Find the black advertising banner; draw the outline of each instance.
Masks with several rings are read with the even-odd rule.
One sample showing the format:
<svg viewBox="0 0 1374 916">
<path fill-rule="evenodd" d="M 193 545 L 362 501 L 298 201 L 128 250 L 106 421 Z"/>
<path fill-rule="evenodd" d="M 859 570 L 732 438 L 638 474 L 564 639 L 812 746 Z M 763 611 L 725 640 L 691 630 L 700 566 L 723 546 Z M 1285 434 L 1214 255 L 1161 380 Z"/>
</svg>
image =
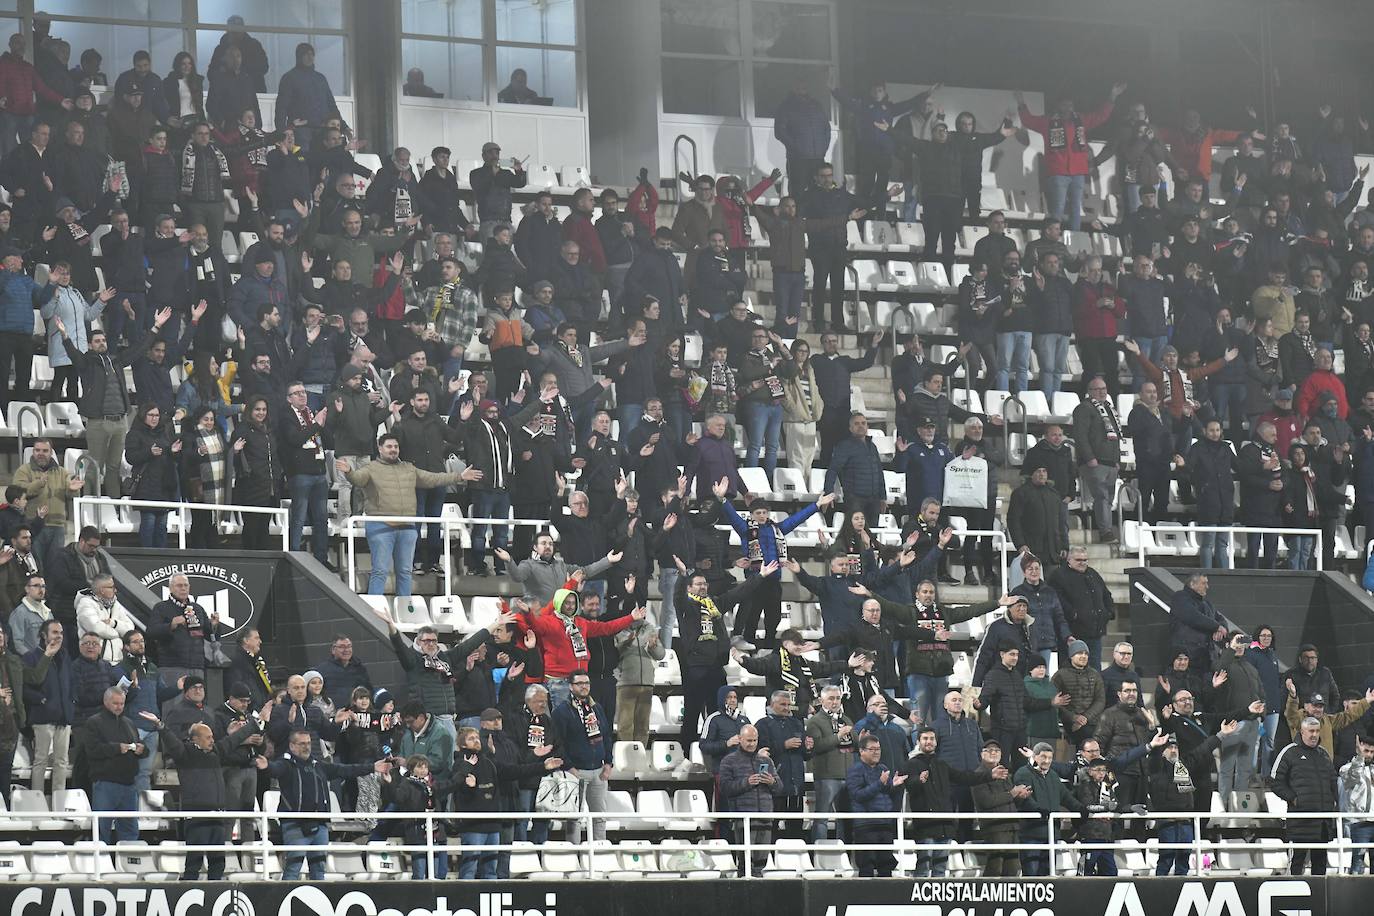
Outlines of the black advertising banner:
<svg viewBox="0 0 1374 916">
<path fill-rule="evenodd" d="M 1151 877 L 1118 880 L 1086 878 L 998 880 L 958 879 L 922 880 L 806 881 L 807 916 L 1314 916 L 1353 913 L 1356 909 L 1326 909 L 1326 888 L 1323 879 L 1280 878 L 1260 879 L 1209 880 Z"/>
<path fill-rule="evenodd" d="M 767 906 L 769 913 L 801 916 L 804 909 L 803 881 L 738 882 L 726 880 L 614 881 L 386 881 L 365 883 L 366 875 L 357 881 L 316 884 L 272 882 L 152 883 L 93 885 L 0 885 L 0 912 L 16 916 L 646 916 L 705 916 Z"/>
<path fill-rule="evenodd" d="M 274 576 L 281 560 L 275 556 L 236 551 L 206 551 L 186 552 L 159 550 L 113 548 L 109 552 L 161 601 L 168 597 L 168 583 L 173 575 L 186 574 L 189 580 L 192 598 L 208 612 L 220 614 L 221 636 L 230 637 L 247 627 L 257 625 L 266 609 Z"/>
</svg>

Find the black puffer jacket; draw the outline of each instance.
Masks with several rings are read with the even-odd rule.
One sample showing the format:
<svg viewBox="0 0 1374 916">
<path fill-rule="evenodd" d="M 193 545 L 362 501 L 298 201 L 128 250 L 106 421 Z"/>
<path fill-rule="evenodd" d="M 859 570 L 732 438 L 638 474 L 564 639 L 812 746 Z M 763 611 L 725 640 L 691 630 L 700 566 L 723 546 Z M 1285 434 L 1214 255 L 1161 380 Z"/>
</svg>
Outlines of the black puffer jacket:
<svg viewBox="0 0 1374 916">
<path fill-rule="evenodd" d="M 239 425 L 230 444 L 231 451 L 238 440 L 245 440 L 245 448 L 235 453 L 235 470 L 234 499 L 241 505 L 261 506 L 275 505 L 281 493 L 280 481 L 282 474 L 280 447 L 275 438 L 271 428 L 248 421 Z"/>
<path fill-rule="evenodd" d="M 992 736 L 1003 743 L 1012 742 L 1009 746 L 1020 747 L 1026 744 L 1026 731 L 1027 713 L 1052 708 L 1049 700 L 1029 696 L 1026 692 L 1023 673 L 1015 668 L 1009 670 L 999 663 L 985 675 L 978 701 L 980 708 L 990 708 L 990 729 Z"/>
<path fill-rule="evenodd" d="M 1309 747 L 1300 740 L 1281 749 L 1275 760 L 1271 773 L 1272 791 L 1287 803 L 1291 812 L 1329 812 L 1337 810 L 1338 801 L 1336 769 L 1329 755 L 1321 746 Z M 1318 843 L 1330 840 L 1333 835 L 1331 821 L 1302 819 L 1286 823 L 1287 838 L 1295 842 Z"/>
<path fill-rule="evenodd" d="M 1201 657 L 1202 650 L 1209 646 L 1216 630 L 1224 626 L 1220 616 L 1210 601 L 1188 586 L 1171 596 L 1169 612 L 1171 630 L 1170 643 L 1173 650 L 1187 652 L 1191 656 Z"/>
</svg>

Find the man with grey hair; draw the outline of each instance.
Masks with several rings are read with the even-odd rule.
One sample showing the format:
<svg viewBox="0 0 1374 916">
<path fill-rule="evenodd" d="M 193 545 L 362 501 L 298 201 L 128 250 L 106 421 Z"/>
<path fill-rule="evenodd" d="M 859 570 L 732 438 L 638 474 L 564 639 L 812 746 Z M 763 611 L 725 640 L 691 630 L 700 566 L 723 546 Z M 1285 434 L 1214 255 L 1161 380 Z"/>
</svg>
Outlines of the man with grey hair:
<svg viewBox="0 0 1374 916">
<path fill-rule="evenodd" d="M 854 762 L 854 723 L 843 711 L 841 687 L 829 685 L 820 690 L 820 709 L 806 721 L 805 734 L 810 746 L 810 764 L 815 795 L 814 810 L 817 817 L 812 823 L 811 838 L 814 843 L 828 837 L 828 826 L 824 815 L 832 811 L 835 799 L 843 786 L 847 772 Z"/>
<path fill-rule="evenodd" d="M 206 642 L 217 638 L 220 621 L 218 612 L 208 612 L 192 598 L 189 580 L 185 574 L 177 573 L 170 578 L 167 587 L 168 597 L 153 607 L 147 633 L 149 638 L 159 641 L 161 646 L 162 674 L 166 682 L 174 682 L 181 677 L 192 675 L 204 678 L 206 669 Z"/>
<path fill-rule="evenodd" d="M 1090 666 L 1100 667 L 1102 639 L 1110 622 L 1115 616 L 1115 608 L 1112 596 L 1101 575 L 1089 566 L 1087 549 L 1080 544 L 1069 548 L 1065 565 L 1056 568 L 1049 577 L 1049 583 L 1059 595 L 1063 604 L 1065 621 L 1071 631 L 1067 641 L 1082 640 L 1087 646 Z"/>
<path fill-rule="evenodd" d="M 1122 425 L 1115 406 L 1109 397 L 1106 381 L 1100 376 L 1088 381 L 1088 396 L 1073 412 L 1073 423 L 1079 468 L 1083 491 L 1091 500 L 1094 521 L 1101 540 L 1108 543 L 1116 542 L 1117 537 L 1112 520 L 1112 506 L 1121 454 Z"/>
<path fill-rule="evenodd" d="M 759 745 L 767 750 L 775 766 L 782 789 L 775 801 L 774 810 L 792 813 L 802 813 L 805 794 L 805 758 L 814 749 L 815 740 L 806 734 L 806 725 L 801 717 L 793 714 L 793 693 L 785 688 L 771 692 L 767 716 L 757 723 Z M 802 821 L 797 818 L 780 822 L 779 835 L 798 837 L 803 836 Z"/>
<path fill-rule="evenodd" d="M 1204 571 L 1190 573 L 1185 587 L 1171 597 L 1169 604 L 1170 643 L 1172 650 L 1188 654 L 1191 669 L 1203 674 L 1212 668 L 1212 646 L 1226 640 L 1226 625 L 1208 597 L 1209 579 Z"/>
<path fill-rule="evenodd" d="M 79 640 L 92 633 L 102 641 L 101 657 L 112 664 L 118 664 L 123 656 L 122 638 L 125 633 L 138 628 L 134 618 L 119 602 L 113 577 L 107 573 L 99 573 L 92 580 L 90 588 L 77 593 L 75 605 Z"/>
<path fill-rule="evenodd" d="M 91 801 L 93 810 L 101 812 L 125 812 L 138 810 L 138 792 L 135 787 L 139 759 L 146 757 L 151 751 L 141 742 L 135 722 L 124 716 L 125 692 L 121 687 L 111 687 L 104 692 L 102 710 L 89 718 L 82 725 L 83 733 L 80 744 L 95 776 Z M 100 820 L 97 834 L 102 842 L 132 841 L 138 838 L 139 822 L 135 817 L 115 820 Z"/>
<path fill-rule="evenodd" d="M 1290 813 L 1335 812 L 1338 808 L 1337 774 L 1331 757 L 1321 745 L 1322 724 L 1317 718 L 1309 716 L 1301 720 L 1299 738 L 1276 755 L 1270 776 L 1273 792 L 1286 802 Z M 1287 839 L 1296 844 L 1323 844 L 1334 838 L 1333 821 L 1316 819 L 1293 819 L 1285 824 Z M 1310 849 L 1294 848 L 1290 866 L 1290 874 L 1302 874 L 1310 853 L 1313 875 L 1325 875 L 1327 865 L 1327 850 L 1318 846 Z"/>
<path fill-rule="evenodd" d="M 503 730 L 517 748 L 527 749 L 537 757 L 543 759 L 554 753 L 556 736 L 549 708 L 549 692 L 542 684 L 531 684 L 524 690 L 524 706 L 519 710 L 503 717 Z M 518 778 L 518 811 L 534 813 L 542 772 Z M 535 819 L 532 823 L 521 819 L 515 825 L 514 839 L 522 841 L 529 840 L 537 846 L 547 841 L 551 821 Z"/>
</svg>

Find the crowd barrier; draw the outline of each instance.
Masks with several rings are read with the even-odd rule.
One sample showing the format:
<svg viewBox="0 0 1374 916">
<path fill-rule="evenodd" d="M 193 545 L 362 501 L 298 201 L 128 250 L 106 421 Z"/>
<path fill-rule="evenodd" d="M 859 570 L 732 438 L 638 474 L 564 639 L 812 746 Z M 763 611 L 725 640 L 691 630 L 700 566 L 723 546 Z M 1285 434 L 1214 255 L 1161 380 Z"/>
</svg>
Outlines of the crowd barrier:
<svg viewBox="0 0 1374 916">
<path fill-rule="evenodd" d="M 1065 838 L 1067 825 L 1080 818 L 1076 813 L 1058 813 L 1046 819 L 1035 813 L 862 814 L 833 812 L 823 817 L 841 827 L 886 822 L 895 839 L 889 843 L 785 841 L 757 838 L 755 830 L 787 822 L 816 821 L 815 813 L 673 812 L 667 819 L 691 823 L 701 831 L 714 825 L 735 838 L 712 846 L 711 852 L 739 853 L 746 862 L 756 853 L 847 855 L 868 851 L 887 851 L 893 854 L 1008 851 L 1048 852 L 1052 876 L 1062 870 L 1061 853 L 1090 850 L 1142 851 L 1141 842 L 1127 838 L 1084 846 Z M 159 813 L 175 823 L 195 820 L 254 821 L 259 840 L 237 846 L 234 850 L 253 854 L 258 879 L 272 879 L 274 866 L 268 855 L 355 853 L 369 849 L 331 835 L 327 844 L 293 845 L 269 841 L 270 826 L 283 820 L 339 822 L 375 820 L 379 830 L 400 834 L 402 825 L 426 822 L 424 845 L 386 845 L 384 852 L 424 856 L 433 875 L 435 856 L 475 852 L 517 852 L 530 848 L 511 844 L 477 845 L 435 845 L 434 821 L 447 822 L 451 834 L 461 833 L 463 822 L 581 821 L 582 842 L 564 845 L 563 850 L 578 857 L 577 876 L 596 880 L 621 869 L 597 863 L 607 847 L 592 840 L 597 822 L 611 822 L 653 832 L 661 828 L 664 817 L 626 812 L 517 813 L 394 812 L 338 813 L 176 811 Z M 1368 822 L 1368 814 L 1255 812 L 1238 813 L 1162 812 L 1091 815 L 1096 819 L 1116 821 L 1128 829 L 1142 821 L 1183 821 L 1193 825 L 1193 840 L 1181 843 L 1150 842 L 1158 851 L 1187 851 L 1197 864 L 1218 847 L 1205 837 L 1204 826 L 1272 827 L 1277 834 L 1294 821 Z M 997 844 L 920 840 L 914 848 L 910 839 L 915 825 L 930 822 L 1017 822 L 1022 828 L 1045 822 L 1047 840 Z M 54 813 L 55 818 L 68 819 L 90 834 L 90 839 L 80 844 L 78 873 L 97 881 L 117 874 L 109 857 L 126 849 L 101 840 L 113 821 L 147 818 L 147 812 Z M 1337 855 L 1366 855 L 1374 844 L 1354 844 L 1343 826 L 1333 841 L 1305 843 L 1283 840 L 1280 850 L 1324 850 Z M 177 843 L 158 845 L 159 853 L 225 851 L 225 846 Z M 1274 852 L 1273 842 L 1229 841 L 1223 847 L 1229 852 L 1251 851 Z M 28 820 L 22 812 L 0 812 L 0 830 L 9 822 Z"/>
</svg>

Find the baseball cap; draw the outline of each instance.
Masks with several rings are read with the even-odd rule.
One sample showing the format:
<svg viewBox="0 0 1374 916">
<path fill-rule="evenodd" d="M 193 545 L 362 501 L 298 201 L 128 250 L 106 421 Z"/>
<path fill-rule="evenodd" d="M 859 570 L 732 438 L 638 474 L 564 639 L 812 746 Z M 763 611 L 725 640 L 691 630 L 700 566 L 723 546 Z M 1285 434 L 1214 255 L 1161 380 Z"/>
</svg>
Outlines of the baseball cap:
<svg viewBox="0 0 1374 916">
<path fill-rule="evenodd" d="M 1319 693 L 1313 693 L 1309 698 L 1308 702 L 1315 706 L 1326 706 L 1326 701 L 1323 695 Z"/>
</svg>

